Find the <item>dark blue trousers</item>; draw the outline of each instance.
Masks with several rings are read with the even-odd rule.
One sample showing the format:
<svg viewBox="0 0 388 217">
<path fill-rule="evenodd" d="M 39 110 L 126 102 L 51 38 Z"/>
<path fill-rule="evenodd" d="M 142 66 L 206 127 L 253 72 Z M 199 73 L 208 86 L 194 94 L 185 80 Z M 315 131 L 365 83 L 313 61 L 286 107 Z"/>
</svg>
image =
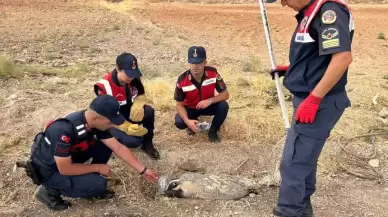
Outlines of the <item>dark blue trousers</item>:
<svg viewBox="0 0 388 217">
<path fill-rule="evenodd" d="M 315 121 L 311 124 L 295 124 L 295 114 L 299 104 L 305 99 L 299 98 L 294 96 L 293 101 L 294 111 L 292 124 L 288 132 L 283 152 L 282 160 L 280 166 L 280 171 L 282 180 L 279 191 L 278 206 L 283 216 L 293 216 L 297 217 L 301 216 L 306 206 L 306 202 L 315 191 L 316 182 L 317 162 L 323 147 L 332 130 L 342 115 L 345 109 L 350 106 L 350 102 L 347 96 L 346 92 L 334 95 L 326 96 L 322 101 L 316 114 Z"/>
<path fill-rule="evenodd" d="M 82 175 L 72 176 L 66 176 L 62 175 L 58 172 L 54 172 L 52 176 L 47 178 L 42 184 L 44 186 L 48 188 L 57 189 L 61 191 L 62 195 L 70 197 L 90 198 L 91 197 L 98 196 L 106 191 L 107 187 L 107 183 L 106 179 L 97 173 L 91 173 Z M 73 163 L 84 163 L 91 158 L 93 158 L 91 164 L 106 164 L 108 161 L 112 153 L 112 151 L 100 141 L 96 141 L 98 142 L 86 152 L 78 156 L 72 157 Z"/>
<path fill-rule="evenodd" d="M 129 119 L 129 117 L 125 117 L 129 122 L 139 124 L 143 124 L 143 127 L 147 129 L 149 131 L 144 136 L 140 137 L 127 135 L 126 133 L 115 128 L 110 129 L 111 134 L 120 142 L 129 148 L 138 148 L 143 142 L 148 140 L 152 141 L 154 134 L 154 130 L 155 112 L 153 108 L 145 104 L 144 109 L 144 116 L 143 121 L 139 122 L 134 122 Z"/>
<path fill-rule="evenodd" d="M 211 124 L 211 130 L 218 131 L 225 120 L 227 116 L 229 108 L 229 106 L 227 102 L 226 101 L 222 101 L 211 105 L 205 109 L 198 110 L 196 109 L 185 107 L 187 112 L 188 118 L 190 119 L 194 119 L 198 120 L 199 115 L 200 116 L 213 116 L 214 114 L 214 117 Z M 176 114 L 175 117 L 175 123 L 176 127 L 180 129 L 184 129 L 188 127 L 187 126 L 184 121 L 179 115 L 180 114 Z"/>
</svg>

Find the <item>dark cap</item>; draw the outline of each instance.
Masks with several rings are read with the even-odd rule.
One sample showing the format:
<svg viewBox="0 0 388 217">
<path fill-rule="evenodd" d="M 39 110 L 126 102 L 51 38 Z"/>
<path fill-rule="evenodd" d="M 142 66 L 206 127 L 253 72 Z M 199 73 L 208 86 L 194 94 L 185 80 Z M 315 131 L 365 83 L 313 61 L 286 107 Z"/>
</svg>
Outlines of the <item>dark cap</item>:
<svg viewBox="0 0 388 217">
<path fill-rule="evenodd" d="M 116 59 L 116 64 L 119 70 L 123 70 L 129 78 L 138 78 L 142 76 L 142 75 L 138 67 L 137 59 L 133 54 L 129 53 L 123 53 L 119 55 L 118 55 Z"/>
<path fill-rule="evenodd" d="M 120 105 L 117 100 L 113 96 L 107 95 L 100 95 L 95 98 L 91 103 L 89 107 L 102 116 L 103 116 L 110 120 L 113 124 L 117 125 L 121 125 L 125 122 L 125 118 L 120 114 L 119 113 Z"/>
<path fill-rule="evenodd" d="M 265 3 L 273 3 L 277 1 L 278 0 L 264 0 Z"/>
<path fill-rule="evenodd" d="M 196 64 L 204 62 L 206 59 L 206 51 L 204 47 L 200 46 L 193 46 L 189 48 L 188 53 L 188 62 L 194 64 Z"/>
</svg>

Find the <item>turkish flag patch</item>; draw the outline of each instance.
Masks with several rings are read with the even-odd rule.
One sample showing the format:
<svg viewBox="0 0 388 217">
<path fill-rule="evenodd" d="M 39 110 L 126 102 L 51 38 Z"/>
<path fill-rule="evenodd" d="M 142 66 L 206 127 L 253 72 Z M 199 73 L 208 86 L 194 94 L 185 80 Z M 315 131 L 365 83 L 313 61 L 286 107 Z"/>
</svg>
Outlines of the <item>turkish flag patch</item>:
<svg viewBox="0 0 388 217">
<path fill-rule="evenodd" d="M 70 139 L 68 136 L 62 134 L 60 138 L 61 138 L 61 140 L 67 143 L 69 143 Z"/>
</svg>

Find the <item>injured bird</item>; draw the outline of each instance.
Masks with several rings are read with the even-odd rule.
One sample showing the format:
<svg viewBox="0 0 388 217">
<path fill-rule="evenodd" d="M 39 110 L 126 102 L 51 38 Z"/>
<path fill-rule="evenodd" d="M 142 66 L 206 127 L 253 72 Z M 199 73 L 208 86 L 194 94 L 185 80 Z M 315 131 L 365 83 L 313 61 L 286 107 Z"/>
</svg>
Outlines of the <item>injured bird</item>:
<svg viewBox="0 0 388 217">
<path fill-rule="evenodd" d="M 158 183 L 158 190 L 160 195 L 179 198 L 194 198 L 210 200 L 237 200 L 247 196 L 251 193 L 258 193 L 258 189 L 263 185 L 250 179 L 236 176 L 220 175 L 220 176 L 189 172 L 176 177 L 160 176 Z"/>
</svg>

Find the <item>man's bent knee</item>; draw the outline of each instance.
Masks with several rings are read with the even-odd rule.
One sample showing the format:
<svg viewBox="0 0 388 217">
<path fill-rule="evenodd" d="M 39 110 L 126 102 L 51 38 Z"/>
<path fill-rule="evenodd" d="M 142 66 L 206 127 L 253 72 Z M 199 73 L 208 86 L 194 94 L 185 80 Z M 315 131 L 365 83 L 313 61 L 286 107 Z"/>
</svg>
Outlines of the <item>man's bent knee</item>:
<svg viewBox="0 0 388 217">
<path fill-rule="evenodd" d="M 118 129 L 113 128 L 110 131 L 112 135 L 113 136 L 121 143 L 127 147 L 130 148 L 135 148 L 139 147 L 142 143 L 143 142 L 143 138 L 141 137 L 127 135 L 125 132 L 121 131 Z"/>
<path fill-rule="evenodd" d="M 222 102 L 217 103 L 216 107 L 217 113 L 220 112 L 228 112 L 229 108 L 229 104 L 225 101 L 220 101 Z"/>
<path fill-rule="evenodd" d="M 144 139 L 141 137 L 133 136 L 129 136 L 129 135 L 126 137 L 120 139 L 122 140 L 120 140 L 122 144 L 126 146 L 128 148 L 137 148 L 142 144 Z"/>
<path fill-rule="evenodd" d="M 71 187 L 66 189 L 62 189 L 61 192 L 64 196 L 80 198 L 89 198 L 98 196 L 106 192 L 107 188 L 107 183 L 106 179 L 98 174 L 85 174 L 87 175 L 72 176 L 68 176 L 71 181 Z"/>
<path fill-rule="evenodd" d="M 183 129 L 187 128 L 187 126 L 183 119 L 178 115 L 180 114 L 176 114 L 175 119 L 175 126 L 179 129 Z"/>
</svg>

